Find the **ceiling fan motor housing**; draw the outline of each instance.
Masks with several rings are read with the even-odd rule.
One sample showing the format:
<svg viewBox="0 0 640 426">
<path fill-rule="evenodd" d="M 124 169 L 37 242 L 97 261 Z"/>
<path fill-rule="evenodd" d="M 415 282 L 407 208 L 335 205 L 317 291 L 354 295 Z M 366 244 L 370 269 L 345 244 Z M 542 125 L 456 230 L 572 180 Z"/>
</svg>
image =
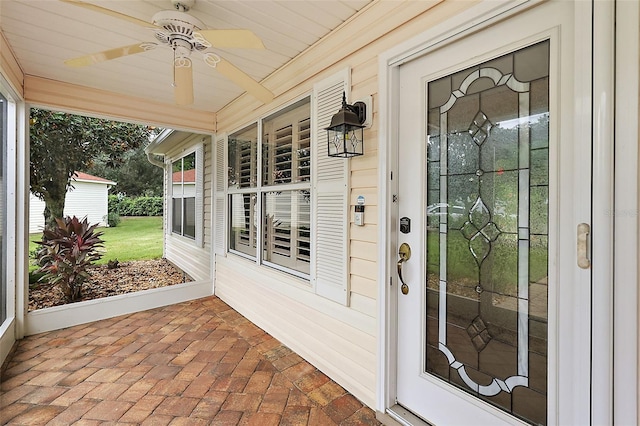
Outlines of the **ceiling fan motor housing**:
<svg viewBox="0 0 640 426">
<path fill-rule="evenodd" d="M 185 47 L 188 45 L 189 51 L 194 50 L 203 50 L 210 46 L 204 45 L 194 38 L 193 32 L 205 28 L 205 25 L 200 20 L 189 14 L 180 11 L 167 10 L 156 13 L 152 19 L 153 24 L 164 29 L 166 31 L 156 31 L 156 37 L 160 42 L 169 44 L 170 47 L 175 48 L 178 46 Z"/>
</svg>

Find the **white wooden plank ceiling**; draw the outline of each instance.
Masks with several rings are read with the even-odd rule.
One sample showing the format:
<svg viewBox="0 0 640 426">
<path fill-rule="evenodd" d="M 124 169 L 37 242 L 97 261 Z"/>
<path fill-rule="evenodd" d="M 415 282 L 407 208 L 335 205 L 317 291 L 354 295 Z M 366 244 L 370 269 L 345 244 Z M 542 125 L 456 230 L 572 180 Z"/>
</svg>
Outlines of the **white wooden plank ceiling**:
<svg viewBox="0 0 640 426">
<path fill-rule="evenodd" d="M 0 0 L 0 27 L 25 74 L 139 97 L 174 104 L 173 75 L 173 52 L 167 47 L 74 69 L 64 64 L 65 60 L 136 43 L 156 41 L 153 31 L 140 25 L 58 0 Z M 367 0 L 276 1 L 272 0 L 198 0 L 188 13 L 198 18 L 210 29 L 250 29 L 263 41 L 266 49 L 224 49 L 212 47 L 207 50 L 218 54 L 259 82 L 344 22 L 371 1 Z M 194 104 L 185 107 L 215 112 L 243 93 L 242 89 L 215 70 L 204 64 L 197 51 L 190 54 L 193 60 Z M 160 10 L 174 10 L 170 0 L 85 0 L 85 1 L 150 23 L 153 15 Z"/>
</svg>

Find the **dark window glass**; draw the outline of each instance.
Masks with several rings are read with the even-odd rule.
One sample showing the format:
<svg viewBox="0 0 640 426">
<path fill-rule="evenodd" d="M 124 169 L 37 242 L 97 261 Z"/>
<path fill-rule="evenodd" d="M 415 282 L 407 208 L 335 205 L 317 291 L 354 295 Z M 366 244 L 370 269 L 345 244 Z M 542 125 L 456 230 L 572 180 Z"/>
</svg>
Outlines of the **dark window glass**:
<svg viewBox="0 0 640 426">
<path fill-rule="evenodd" d="M 172 232 L 180 234 L 182 233 L 182 198 L 172 199 Z"/>
<path fill-rule="evenodd" d="M 184 213 L 183 218 L 184 220 L 183 235 L 195 239 L 195 228 L 196 230 L 195 221 L 195 197 L 191 197 L 189 198 L 184 198 Z"/>
</svg>

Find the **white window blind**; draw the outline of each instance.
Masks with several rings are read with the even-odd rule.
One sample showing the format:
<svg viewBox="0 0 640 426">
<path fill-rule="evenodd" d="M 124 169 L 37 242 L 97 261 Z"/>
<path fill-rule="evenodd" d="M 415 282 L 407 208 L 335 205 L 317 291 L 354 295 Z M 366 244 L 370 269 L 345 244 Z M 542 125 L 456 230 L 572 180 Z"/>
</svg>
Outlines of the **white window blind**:
<svg viewBox="0 0 640 426">
<path fill-rule="evenodd" d="M 264 223 L 263 244 L 265 262 L 273 263 L 307 275 L 310 273 L 310 236 L 311 232 L 310 213 L 311 209 L 310 186 L 311 155 L 310 146 L 310 105 L 306 103 L 264 121 L 263 128 L 263 185 L 268 188 L 263 194 Z"/>
</svg>

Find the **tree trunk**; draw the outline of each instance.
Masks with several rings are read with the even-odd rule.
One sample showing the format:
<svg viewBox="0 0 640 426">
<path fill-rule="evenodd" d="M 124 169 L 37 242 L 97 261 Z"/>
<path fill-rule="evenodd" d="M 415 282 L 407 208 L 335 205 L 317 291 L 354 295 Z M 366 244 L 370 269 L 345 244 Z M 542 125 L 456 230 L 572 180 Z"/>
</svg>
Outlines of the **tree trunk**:
<svg viewBox="0 0 640 426">
<path fill-rule="evenodd" d="M 65 198 L 66 192 L 66 186 L 62 197 L 45 197 L 44 221 L 44 225 L 46 229 L 50 229 L 56 226 L 55 218 L 62 218 L 64 215 Z"/>
</svg>

